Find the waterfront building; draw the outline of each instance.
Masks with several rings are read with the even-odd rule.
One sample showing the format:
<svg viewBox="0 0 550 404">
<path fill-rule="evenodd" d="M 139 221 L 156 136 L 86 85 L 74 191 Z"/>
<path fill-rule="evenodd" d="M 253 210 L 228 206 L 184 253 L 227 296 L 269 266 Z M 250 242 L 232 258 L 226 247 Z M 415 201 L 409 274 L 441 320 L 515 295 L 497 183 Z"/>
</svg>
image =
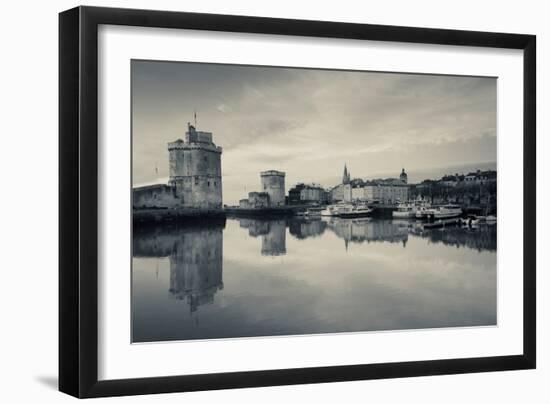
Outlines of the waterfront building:
<svg viewBox="0 0 550 404">
<path fill-rule="evenodd" d="M 213 144 L 212 132 L 197 131 L 195 127 L 188 123 L 188 129 L 185 135 L 185 140 L 179 139 L 168 144 L 169 158 L 169 184 L 157 184 L 133 188 L 133 208 L 182 208 L 205 209 L 220 209 L 222 205 L 222 191 L 221 160 L 222 148 Z"/>
<path fill-rule="evenodd" d="M 352 199 L 352 186 L 350 183 L 342 184 L 337 185 L 331 189 L 330 194 L 332 202 L 337 202 L 341 201 L 350 202 Z"/>
<path fill-rule="evenodd" d="M 265 208 L 269 207 L 269 195 L 265 192 L 248 192 L 248 199 L 241 199 L 239 202 L 239 207 L 247 209 L 254 208 Z"/>
<path fill-rule="evenodd" d="M 400 180 L 392 179 L 387 180 L 380 180 L 368 181 L 362 188 L 362 194 L 359 192 L 360 197 L 356 199 L 368 201 L 378 201 L 385 204 L 393 204 L 400 202 L 407 201 L 409 198 L 409 186 Z"/>
<path fill-rule="evenodd" d="M 456 187 L 459 183 L 461 181 L 464 179 L 464 176 L 460 176 L 457 174 L 453 175 L 445 175 L 441 178 L 440 183 L 445 186 L 448 187 Z"/>
<path fill-rule="evenodd" d="M 366 201 L 370 202 L 375 201 L 386 204 L 394 204 L 400 201 L 407 201 L 409 198 L 409 190 L 407 174 L 403 168 L 399 179 L 393 178 L 365 181 L 359 178 L 353 179 L 349 179 L 349 172 L 345 165 L 343 178 L 346 182 L 337 185 L 330 190 L 332 203 L 342 201 L 346 202 L 357 201 Z"/>
<path fill-rule="evenodd" d="M 296 186 L 290 189 L 288 194 L 289 204 L 293 205 L 300 204 L 307 204 L 311 203 L 324 204 L 328 201 L 328 192 L 324 188 L 317 184 L 310 184 L 298 183 Z"/>
<path fill-rule="evenodd" d="M 497 172 L 493 170 L 484 171 L 478 170 L 476 172 L 472 172 L 466 175 L 464 179 L 465 182 L 471 184 L 478 184 L 490 182 L 496 182 L 497 178 Z"/>
</svg>

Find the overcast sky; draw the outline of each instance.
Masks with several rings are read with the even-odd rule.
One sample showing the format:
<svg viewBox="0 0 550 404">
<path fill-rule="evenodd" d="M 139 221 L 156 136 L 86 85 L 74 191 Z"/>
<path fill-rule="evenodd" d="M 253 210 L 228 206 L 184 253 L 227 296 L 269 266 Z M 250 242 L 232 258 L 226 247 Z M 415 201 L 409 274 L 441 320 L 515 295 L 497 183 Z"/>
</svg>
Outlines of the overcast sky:
<svg viewBox="0 0 550 404">
<path fill-rule="evenodd" d="M 285 171 L 287 190 L 297 182 L 316 182 L 328 187 L 340 182 L 345 162 L 353 177 L 372 178 L 380 176 L 398 176 L 403 166 L 413 181 L 421 180 L 414 175 L 440 175 L 442 168 L 464 166 L 486 168 L 496 162 L 496 78 L 440 76 L 260 67 L 188 63 L 132 61 L 133 144 L 133 180 L 135 185 L 167 182 L 168 172 L 167 143 L 184 137 L 188 120 L 193 122 L 193 113 L 196 109 L 198 130 L 213 132 L 214 142 L 222 148 L 222 178 L 224 204 L 234 204 L 248 192 L 260 189 L 259 171 L 270 169 Z"/>
</svg>

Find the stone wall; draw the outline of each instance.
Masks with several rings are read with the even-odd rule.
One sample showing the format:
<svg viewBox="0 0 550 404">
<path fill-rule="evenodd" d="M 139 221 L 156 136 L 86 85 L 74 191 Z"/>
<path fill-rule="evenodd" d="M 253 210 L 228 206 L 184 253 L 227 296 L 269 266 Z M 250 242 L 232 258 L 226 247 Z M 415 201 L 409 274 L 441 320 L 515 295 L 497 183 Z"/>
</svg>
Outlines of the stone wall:
<svg viewBox="0 0 550 404">
<path fill-rule="evenodd" d="M 132 190 L 133 204 L 133 208 L 141 209 L 146 208 L 172 208 L 177 206 L 178 201 L 174 196 L 173 188 L 165 184 L 158 184 L 154 185 L 135 188 Z"/>
<path fill-rule="evenodd" d="M 249 193 L 249 197 L 248 199 L 250 207 L 257 208 L 264 208 L 269 207 L 270 203 L 269 195 L 267 193 L 263 192 L 251 192 Z"/>
</svg>

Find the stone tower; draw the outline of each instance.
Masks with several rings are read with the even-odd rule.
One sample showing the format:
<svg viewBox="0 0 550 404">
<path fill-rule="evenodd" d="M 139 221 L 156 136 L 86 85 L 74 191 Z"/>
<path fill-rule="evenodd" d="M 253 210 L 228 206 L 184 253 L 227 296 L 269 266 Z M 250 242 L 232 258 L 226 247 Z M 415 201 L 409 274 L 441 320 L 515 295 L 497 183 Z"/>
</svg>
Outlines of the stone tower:
<svg viewBox="0 0 550 404">
<path fill-rule="evenodd" d="M 285 173 L 280 171 L 272 170 L 261 172 L 261 191 L 266 192 L 269 196 L 269 206 L 281 206 L 285 205 Z"/>
<path fill-rule="evenodd" d="M 399 178 L 403 183 L 407 184 L 408 180 L 408 176 L 405 171 L 403 167 L 402 170 L 402 171 L 399 177 Z"/>
<path fill-rule="evenodd" d="M 185 141 L 180 139 L 168 144 L 169 158 L 169 184 L 172 188 L 174 196 L 180 206 L 201 209 L 210 209 L 221 208 L 222 202 L 221 155 L 223 149 L 215 145 L 212 139 L 212 133 L 199 131 L 192 125 L 188 123 L 188 130 L 185 135 Z"/>
</svg>

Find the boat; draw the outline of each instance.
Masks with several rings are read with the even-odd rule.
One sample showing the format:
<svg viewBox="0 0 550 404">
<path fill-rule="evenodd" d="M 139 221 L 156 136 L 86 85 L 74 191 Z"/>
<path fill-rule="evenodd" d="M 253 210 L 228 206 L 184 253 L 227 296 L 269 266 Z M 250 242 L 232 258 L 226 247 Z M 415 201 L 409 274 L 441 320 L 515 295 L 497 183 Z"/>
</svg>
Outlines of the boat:
<svg viewBox="0 0 550 404">
<path fill-rule="evenodd" d="M 342 203 L 332 204 L 334 205 L 329 205 L 324 209 L 320 211 L 321 216 L 338 216 L 340 211 L 348 208 L 348 206 L 353 206 L 350 204 L 344 203 L 340 202 Z"/>
<path fill-rule="evenodd" d="M 444 219 L 457 217 L 462 215 L 462 209 L 457 205 L 448 204 L 446 205 L 439 206 L 435 208 L 432 208 L 428 214 L 428 217 L 436 219 Z"/>
<path fill-rule="evenodd" d="M 352 205 L 344 208 L 339 211 L 337 216 L 343 218 L 354 218 L 367 217 L 374 211 L 365 204 L 360 205 Z"/>
<path fill-rule="evenodd" d="M 418 206 L 413 203 L 401 203 L 397 205 L 397 210 L 396 210 L 392 212 L 392 216 L 395 218 L 412 218 L 416 217 L 416 213 L 418 208 Z"/>
<path fill-rule="evenodd" d="M 433 209 L 429 203 L 427 203 L 423 205 L 418 207 L 415 213 L 415 217 L 418 219 L 426 219 L 431 214 Z"/>
<path fill-rule="evenodd" d="M 321 207 L 309 207 L 305 212 L 305 216 L 311 217 L 314 216 L 320 216 L 321 214 L 324 209 Z"/>
</svg>

